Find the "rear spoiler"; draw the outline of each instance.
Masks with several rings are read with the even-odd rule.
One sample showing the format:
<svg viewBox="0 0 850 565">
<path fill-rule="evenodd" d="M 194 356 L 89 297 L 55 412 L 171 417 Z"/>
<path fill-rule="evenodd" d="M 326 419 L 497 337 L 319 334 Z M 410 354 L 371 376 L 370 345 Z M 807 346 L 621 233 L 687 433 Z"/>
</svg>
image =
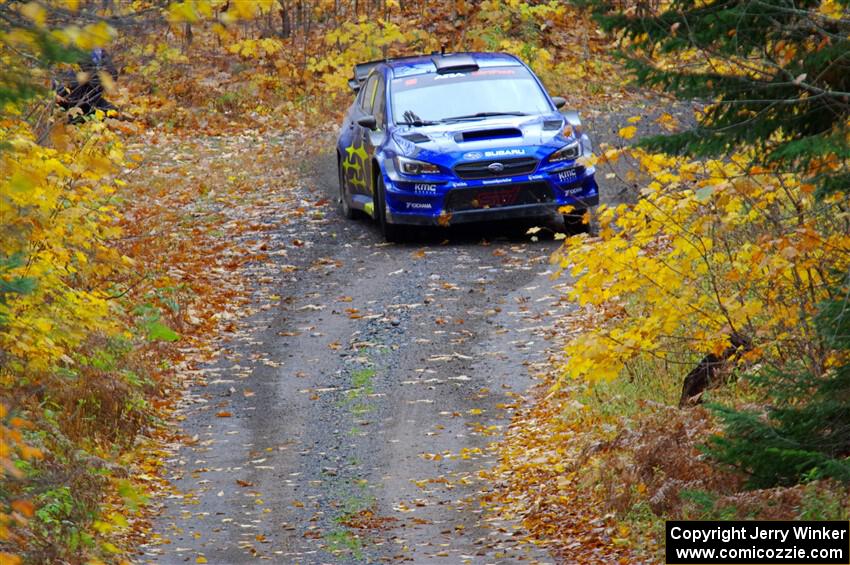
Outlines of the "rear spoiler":
<svg viewBox="0 0 850 565">
<path fill-rule="evenodd" d="M 447 54 L 443 52 L 433 52 L 428 55 L 415 55 L 400 57 L 387 58 L 361 63 L 354 65 L 354 76 L 348 82 L 349 87 L 355 92 L 359 91 L 372 69 L 379 64 L 391 61 L 395 61 L 420 58 L 430 56 L 433 63 L 434 63 L 438 73 L 472 71 L 477 70 L 478 66 L 470 55 L 466 54 Z"/>
<path fill-rule="evenodd" d="M 354 77 L 348 81 L 348 85 L 354 92 L 358 92 L 364 82 L 373 68 L 379 64 L 387 61 L 390 59 L 381 59 L 354 65 Z"/>
</svg>

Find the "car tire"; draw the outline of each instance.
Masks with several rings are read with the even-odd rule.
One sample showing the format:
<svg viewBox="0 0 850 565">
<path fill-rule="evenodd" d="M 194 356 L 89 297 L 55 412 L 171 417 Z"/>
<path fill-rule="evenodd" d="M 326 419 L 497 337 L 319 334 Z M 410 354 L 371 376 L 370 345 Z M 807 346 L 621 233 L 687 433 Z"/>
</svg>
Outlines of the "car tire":
<svg viewBox="0 0 850 565">
<path fill-rule="evenodd" d="M 375 190 L 376 204 L 376 217 L 383 236 L 386 241 L 396 243 L 404 241 L 405 237 L 405 227 L 387 222 L 386 188 L 382 176 L 378 171 Z"/>
<path fill-rule="evenodd" d="M 574 210 L 567 214 L 563 214 L 563 219 L 567 235 L 575 235 L 583 233 L 591 234 L 591 223 L 584 223 L 583 219 L 588 209 L 576 207 Z"/>
<path fill-rule="evenodd" d="M 344 178 L 341 160 L 338 155 L 338 169 L 339 191 L 339 202 L 338 202 L 340 214 L 347 219 L 356 219 L 356 212 L 350 205 L 345 187 Z"/>
</svg>

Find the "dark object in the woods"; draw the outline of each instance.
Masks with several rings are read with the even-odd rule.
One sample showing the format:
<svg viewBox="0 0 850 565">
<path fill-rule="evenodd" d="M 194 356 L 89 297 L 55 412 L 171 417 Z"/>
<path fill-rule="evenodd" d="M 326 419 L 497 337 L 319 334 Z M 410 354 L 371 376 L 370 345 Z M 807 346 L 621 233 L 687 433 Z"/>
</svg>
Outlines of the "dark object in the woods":
<svg viewBox="0 0 850 565">
<path fill-rule="evenodd" d="M 65 111 L 71 111 L 75 108 L 79 108 L 80 112 L 68 118 L 72 121 L 91 114 L 98 110 L 109 111 L 117 108 L 104 98 L 104 88 L 102 82 L 103 72 L 117 81 L 118 73 L 109 54 L 105 50 L 98 48 L 93 50 L 88 58 L 80 62 L 80 73 L 69 71 L 63 74 L 54 84 L 54 88 L 57 95 L 57 102 Z"/>
<path fill-rule="evenodd" d="M 733 358 L 744 352 L 752 349 L 752 343 L 748 338 L 734 331 L 730 337 L 730 344 L 720 356 L 713 354 L 706 355 L 690 373 L 684 379 L 679 405 L 681 407 L 700 403 L 702 393 L 716 382 L 717 372 Z"/>
</svg>

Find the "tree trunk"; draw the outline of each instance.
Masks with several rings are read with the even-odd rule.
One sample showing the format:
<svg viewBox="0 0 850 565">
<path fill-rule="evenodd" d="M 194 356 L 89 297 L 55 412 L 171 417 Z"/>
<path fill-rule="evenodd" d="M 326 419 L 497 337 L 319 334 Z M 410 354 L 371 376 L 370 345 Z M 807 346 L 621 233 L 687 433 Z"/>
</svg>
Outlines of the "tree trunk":
<svg viewBox="0 0 850 565">
<path fill-rule="evenodd" d="M 752 349 L 752 344 L 748 337 L 735 332 L 730 337 L 730 346 L 719 356 L 712 354 L 706 355 L 698 364 L 685 378 L 683 383 L 679 406 L 683 407 L 700 403 L 702 395 L 705 390 L 718 384 L 718 371 L 730 362 L 738 358 L 742 353 Z"/>
<path fill-rule="evenodd" d="M 184 44 L 184 50 L 183 48 L 184 53 L 188 52 L 188 51 L 191 46 L 193 42 L 193 32 L 192 27 L 190 23 L 186 22 L 184 25 L 184 38 L 183 36 Z"/>
<path fill-rule="evenodd" d="M 290 37 L 292 29 L 291 26 L 291 22 L 287 5 L 285 1 L 281 1 L 280 6 L 279 14 L 281 19 L 281 23 L 280 38 L 286 39 Z"/>
</svg>

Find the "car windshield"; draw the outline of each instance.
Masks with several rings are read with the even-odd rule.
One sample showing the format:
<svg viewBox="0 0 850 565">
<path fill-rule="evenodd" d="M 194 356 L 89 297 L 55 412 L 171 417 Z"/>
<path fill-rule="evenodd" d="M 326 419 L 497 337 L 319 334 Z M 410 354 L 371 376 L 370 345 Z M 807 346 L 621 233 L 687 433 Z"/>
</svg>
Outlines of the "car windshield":
<svg viewBox="0 0 850 565">
<path fill-rule="evenodd" d="M 450 119 L 470 119 L 492 115 L 516 115 L 548 113 L 552 110 L 549 102 L 539 85 L 523 67 L 497 67 L 484 69 L 472 73 L 430 74 L 394 79 L 392 85 L 392 102 L 394 121 L 398 123 L 427 123 Z"/>
</svg>

